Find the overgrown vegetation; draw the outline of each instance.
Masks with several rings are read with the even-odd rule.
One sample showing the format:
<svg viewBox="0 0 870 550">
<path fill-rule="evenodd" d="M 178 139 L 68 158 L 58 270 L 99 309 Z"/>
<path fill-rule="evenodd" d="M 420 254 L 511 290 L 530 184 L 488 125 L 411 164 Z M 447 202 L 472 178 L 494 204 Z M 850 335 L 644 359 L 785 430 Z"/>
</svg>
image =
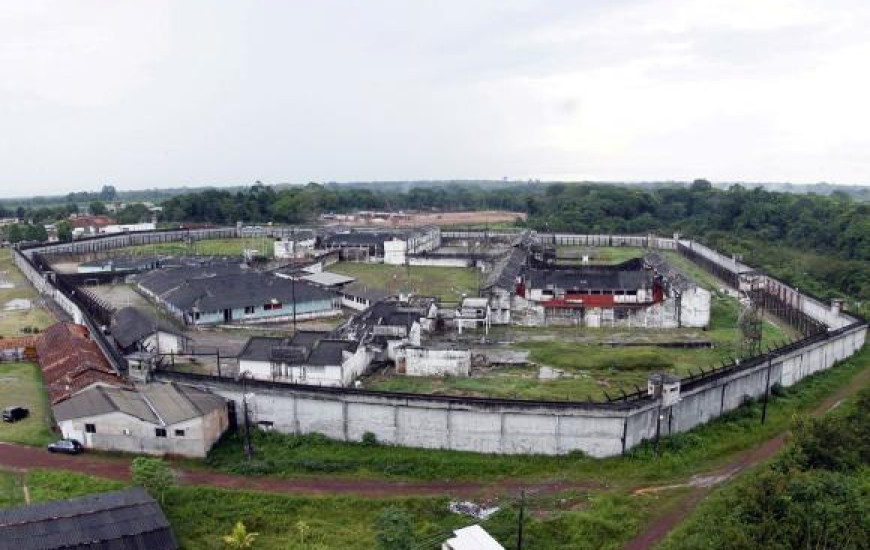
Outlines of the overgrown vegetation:
<svg viewBox="0 0 870 550">
<path fill-rule="evenodd" d="M 436 548 L 457 529 L 480 521 L 449 513 L 446 498 L 416 497 L 379 498 L 299 496 L 223 490 L 205 487 L 180 486 L 169 489 L 162 507 L 182 548 L 189 550 L 224 548 L 224 535 L 233 531 L 240 520 L 248 533 L 258 533 L 252 548 L 263 550 L 370 550 L 377 547 L 378 534 L 382 541 L 413 542 L 412 548 Z M 633 535 L 652 513 L 676 495 L 634 497 L 611 493 L 564 492 L 530 497 L 526 503 L 524 527 L 524 548 L 531 550 L 617 548 Z M 23 505 L 22 482 L 26 484 L 35 503 L 124 488 L 122 483 L 72 473 L 34 470 L 19 479 L 17 474 L 0 473 L 0 507 Z M 518 521 L 518 500 L 514 494 L 500 494 L 493 503 L 502 509 L 483 523 L 484 527 L 509 549 L 515 547 Z M 402 548 L 382 543 L 381 548 Z"/>
<path fill-rule="evenodd" d="M 246 462 L 241 439 L 231 434 L 220 441 L 206 459 L 208 466 L 229 473 L 252 475 L 302 476 L 328 474 L 337 476 L 409 479 L 495 480 L 550 477 L 554 478 L 593 480 L 615 487 L 641 482 L 668 480 L 717 465 L 734 452 L 751 447 L 785 430 L 794 414 L 811 410 L 836 388 L 840 387 L 870 363 L 870 351 L 865 349 L 836 368 L 810 376 L 791 388 L 779 390 L 769 403 L 766 424 L 760 425 L 761 403 L 752 402 L 690 432 L 661 438 L 661 455 L 656 455 L 651 443 L 642 445 L 625 457 L 594 459 L 575 453 L 564 456 L 534 456 L 490 455 L 467 452 L 408 448 L 388 445 L 338 442 L 317 434 L 301 435 L 254 432 L 254 443 L 257 453 L 253 461 Z"/>
<path fill-rule="evenodd" d="M 793 437 L 787 449 L 769 465 L 721 489 L 700 506 L 688 522 L 671 534 L 661 547 L 667 550 L 710 548 L 729 550 L 764 548 L 779 550 L 798 548 L 854 550 L 867 548 L 870 540 L 870 436 L 870 388 L 864 388 L 850 410 L 831 413 L 819 418 L 797 417 L 792 430 Z"/>
<path fill-rule="evenodd" d="M 414 266 L 409 267 L 380 264 L 342 262 L 328 267 L 330 271 L 354 277 L 361 283 L 372 288 L 380 289 L 396 295 L 402 292 L 409 292 L 419 295 L 439 297 L 443 302 L 454 303 L 459 301 L 465 296 L 477 296 L 479 280 L 476 270 L 469 268 Z"/>
</svg>

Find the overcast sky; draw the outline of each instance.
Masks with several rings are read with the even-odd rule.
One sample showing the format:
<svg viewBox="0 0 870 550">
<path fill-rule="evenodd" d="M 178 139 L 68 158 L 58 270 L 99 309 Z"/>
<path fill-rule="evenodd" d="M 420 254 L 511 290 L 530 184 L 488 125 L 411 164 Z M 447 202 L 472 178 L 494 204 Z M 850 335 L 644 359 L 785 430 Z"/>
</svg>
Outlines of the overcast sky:
<svg viewBox="0 0 870 550">
<path fill-rule="evenodd" d="M 221 1 L 11 0 L 0 2 L 0 196 L 12 196 L 89 189 L 112 183 L 120 189 L 175 186 L 319 181 L 484 178 L 638 181 L 707 178 L 715 180 L 870 183 L 870 3 L 866 0 L 649 0 L 519 1 L 501 0 Z"/>
</svg>

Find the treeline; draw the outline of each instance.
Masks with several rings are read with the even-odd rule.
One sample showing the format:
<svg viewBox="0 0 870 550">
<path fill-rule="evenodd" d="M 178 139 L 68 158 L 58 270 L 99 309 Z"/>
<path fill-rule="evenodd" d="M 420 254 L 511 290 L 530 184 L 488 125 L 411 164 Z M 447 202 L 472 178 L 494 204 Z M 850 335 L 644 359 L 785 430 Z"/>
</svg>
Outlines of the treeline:
<svg viewBox="0 0 870 550">
<path fill-rule="evenodd" d="M 164 202 L 164 220 L 180 222 L 245 223 L 302 223 L 314 221 L 318 214 L 359 210 L 465 210 L 502 209 L 528 213 L 525 226 L 538 230 L 586 233 L 655 233 L 669 235 L 676 231 L 727 251 L 744 253 L 744 259 L 801 288 L 829 298 L 837 293 L 870 302 L 870 205 L 836 192 L 828 196 L 772 192 L 735 185 L 723 191 L 704 180 L 697 180 L 688 186 L 649 189 L 597 184 L 520 184 L 490 188 L 483 185 L 461 184 L 381 190 L 366 187 L 312 184 L 281 188 L 259 185 L 237 191 L 214 190 L 177 196 Z"/>
<path fill-rule="evenodd" d="M 836 411 L 821 418 L 797 418 L 792 431 L 792 440 L 787 450 L 769 465 L 713 495 L 684 526 L 672 534 L 661 547 L 666 550 L 713 548 L 725 550 L 747 550 L 759 548 L 781 550 L 800 548 L 850 550 L 867 549 L 870 545 L 870 486 L 868 474 L 870 463 L 870 389 L 864 389 L 849 412 Z"/>
<path fill-rule="evenodd" d="M 542 231 L 634 233 L 679 231 L 687 235 L 702 237 L 722 233 L 831 254 L 844 259 L 870 260 L 870 205 L 852 201 L 841 195 L 824 196 L 787 194 L 733 186 L 727 190 L 715 189 L 708 181 L 698 180 L 689 187 L 647 190 L 605 185 L 521 185 L 490 190 L 481 186 L 455 185 L 432 188 L 414 188 L 407 192 L 385 191 L 314 184 L 277 190 L 260 184 L 238 192 L 215 190 L 175 197 L 163 203 L 165 221 L 208 222 L 222 224 L 240 221 L 251 223 L 269 222 L 300 223 L 313 221 L 318 214 L 363 209 L 388 210 L 504 209 L 529 213 L 528 226 Z"/>
</svg>

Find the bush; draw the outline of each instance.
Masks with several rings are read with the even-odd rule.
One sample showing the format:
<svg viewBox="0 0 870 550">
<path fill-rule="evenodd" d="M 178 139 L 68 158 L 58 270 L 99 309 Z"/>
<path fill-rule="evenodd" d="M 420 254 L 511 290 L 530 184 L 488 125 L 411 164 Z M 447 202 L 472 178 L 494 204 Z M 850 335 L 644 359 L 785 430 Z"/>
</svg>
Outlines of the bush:
<svg viewBox="0 0 870 550">
<path fill-rule="evenodd" d="M 132 480 L 134 484 L 144 487 L 153 497 L 163 502 L 165 493 L 170 487 L 174 485 L 174 475 L 167 465 L 162 459 L 156 458 L 137 457 L 132 463 L 131 468 Z"/>
<path fill-rule="evenodd" d="M 363 435 L 361 441 L 362 445 L 367 446 L 377 446 L 379 443 L 375 434 L 367 431 Z"/>
</svg>

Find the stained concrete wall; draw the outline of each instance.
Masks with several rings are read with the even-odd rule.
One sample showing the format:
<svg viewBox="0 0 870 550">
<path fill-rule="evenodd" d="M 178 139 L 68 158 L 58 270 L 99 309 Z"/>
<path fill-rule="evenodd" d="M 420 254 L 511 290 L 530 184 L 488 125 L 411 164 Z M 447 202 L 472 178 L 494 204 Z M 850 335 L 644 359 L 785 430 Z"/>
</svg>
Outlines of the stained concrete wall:
<svg viewBox="0 0 870 550">
<path fill-rule="evenodd" d="M 371 432 L 383 443 L 417 447 L 511 454 L 562 454 L 577 450 L 596 457 L 615 456 L 656 435 L 658 415 L 662 415 L 660 430 L 664 434 L 687 431 L 741 405 L 747 397 L 759 398 L 769 385 L 780 384 L 788 386 L 811 374 L 828 368 L 851 355 L 864 344 L 866 327 L 859 326 L 788 352 L 771 355 L 768 360 L 715 377 L 683 390 L 679 404 L 660 411 L 659 402 L 649 398 L 626 403 L 596 404 L 512 401 L 491 399 L 470 399 L 352 390 L 334 390 L 248 381 L 248 405 L 252 421 L 270 423 L 275 430 L 287 433 L 319 433 L 342 441 L 360 441 L 364 433 Z M 237 411 L 243 411 L 241 385 L 231 380 L 177 373 L 157 372 L 157 379 L 201 386 L 237 403 Z"/>
</svg>

